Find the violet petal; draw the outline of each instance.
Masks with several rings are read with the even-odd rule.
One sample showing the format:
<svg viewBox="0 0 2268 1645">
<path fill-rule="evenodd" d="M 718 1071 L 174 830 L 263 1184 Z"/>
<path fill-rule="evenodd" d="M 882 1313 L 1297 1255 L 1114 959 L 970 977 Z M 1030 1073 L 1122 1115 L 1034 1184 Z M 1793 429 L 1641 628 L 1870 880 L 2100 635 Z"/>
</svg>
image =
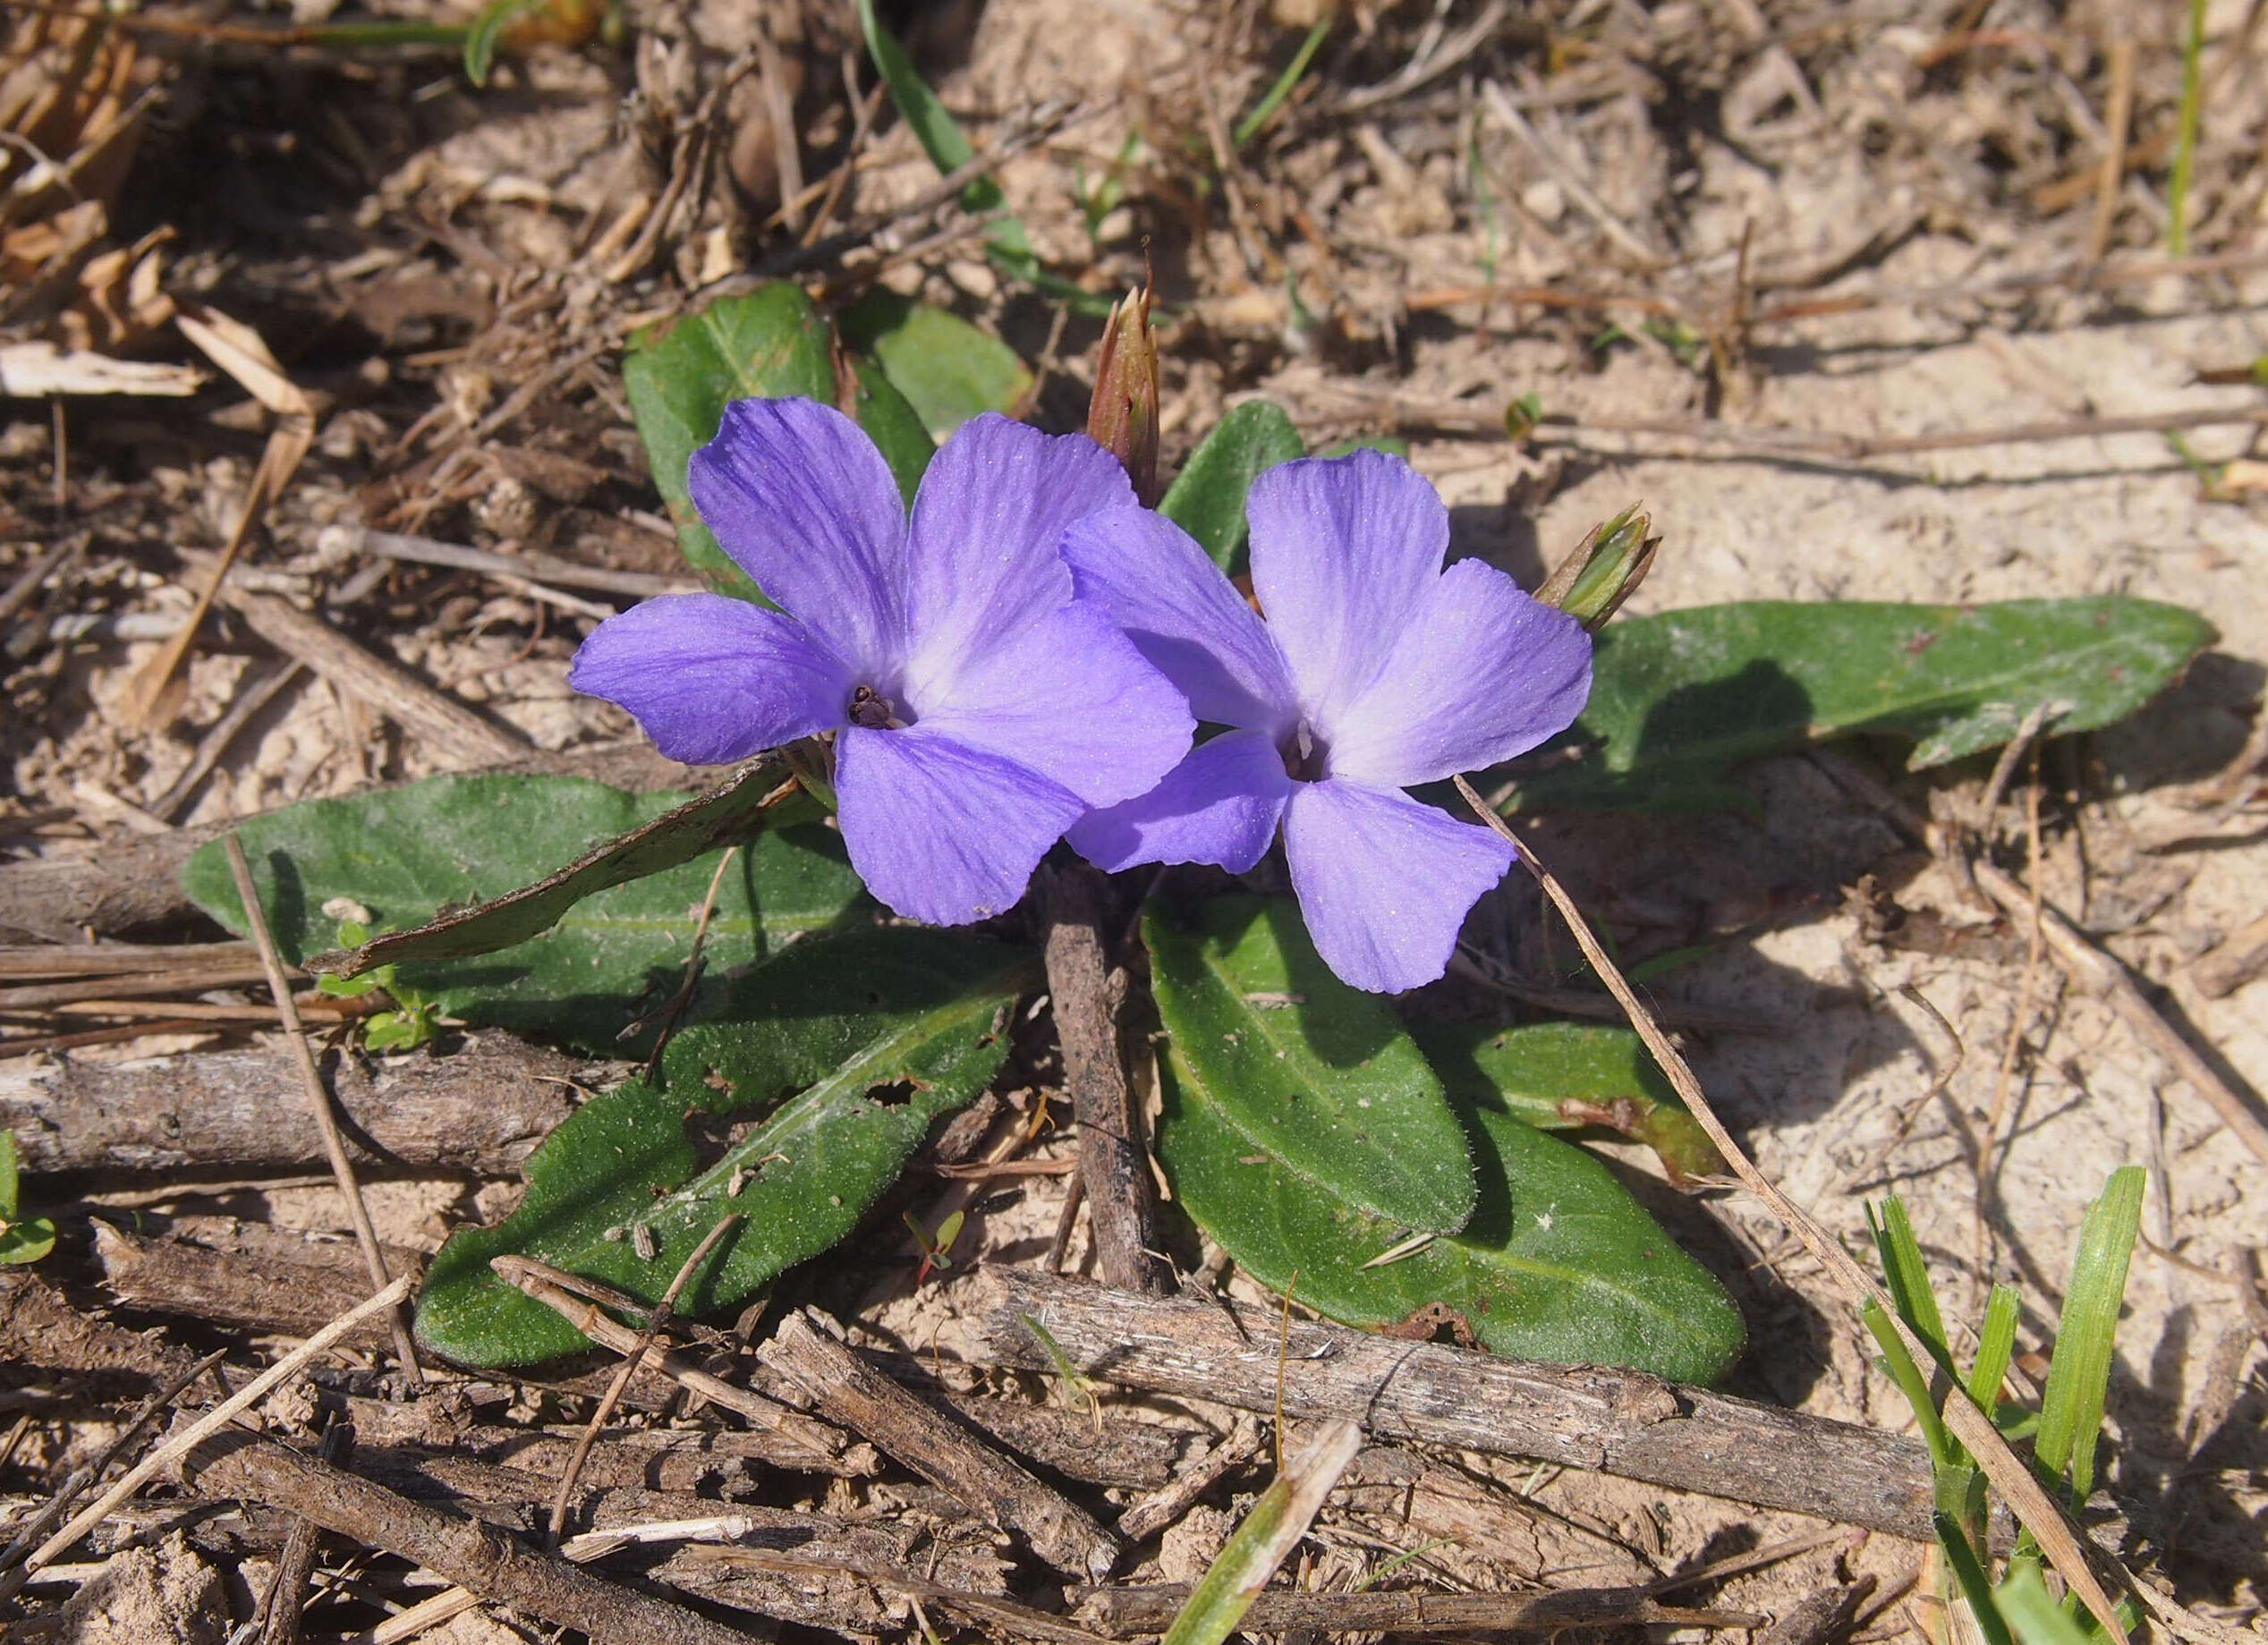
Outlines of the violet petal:
<svg viewBox="0 0 2268 1645">
<path fill-rule="evenodd" d="M 1306 924 L 1321 954 L 1335 973 L 1358 989 L 1397 993 L 1433 980 L 1443 975 L 1465 917 L 1477 899 L 1496 884 L 1515 859 L 1511 845 L 1480 825 L 1465 823 L 1396 791 L 1337 778 L 1295 786 L 1284 824 L 1287 861 Z"/>
<path fill-rule="evenodd" d="M 1071 827 L 1066 837 L 1074 848 L 1098 867 L 1112 873 L 1143 863 L 1211 863 L 1239 874 L 1254 867 L 1270 845 L 1294 785 L 1270 738 L 1264 732 L 1229 731 L 1193 750 L 1150 792 L 1135 799 L 1090 813 Z"/>
<path fill-rule="evenodd" d="M 907 611 L 913 642 L 905 683 L 915 694 L 936 693 L 965 657 L 1066 602 L 1073 596 L 1070 576 L 1058 551 L 1066 527 L 1086 513 L 1134 500 L 1131 486 L 1118 461 L 1082 435 L 1051 437 L 993 412 L 963 423 L 932 460 L 921 485 L 913 513 Z"/>
<path fill-rule="evenodd" d="M 1104 510 L 1073 523 L 1063 538 L 1062 552 L 1082 598 L 1099 601 L 1140 651 L 1184 692 L 1197 719 L 1261 731 L 1280 739 L 1297 718 L 1296 699 L 1284 656 L 1268 628 L 1193 538 L 1163 516 L 1134 506 Z"/>
<path fill-rule="evenodd" d="M 577 650 L 567 676 L 573 689 L 609 700 L 630 711 L 662 753 L 690 764 L 725 764 L 842 723 L 851 683 L 846 666 L 793 619 L 722 595 L 692 593 L 657 597 L 602 622 Z"/>
<path fill-rule="evenodd" d="M 1041 858 L 1084 808 L 1067 789 L 997 755 L 971 749 L 923 725 L 898 731 L 847 728 L 836 743 L 838 822 L 852 862 L 872 894 L 900 915 L 938 925 L 962 925 L 1005 912 L 1019 901 Z"/>
<path fill-rule="evenodd" d="M 1448 512 L 1431 486 L 1404 462 L 1381 452 L 1360 451 L 1340 458 L 1296 460 L 1265 471 L 1253 482 L 1247 503 L 1254 589 L 1310 717 L 1328 724 L 1371 683 L 1441 568 L 1448 540 Z"/>
<path fill-rule="evenodd" d="M 691 459 L 687 484 L 701 514 L 726 551 L 770 598 L 828 642 L 845 662 L 865 674 L 893 674 L 905 657 L 905 518 L 900 492 L 877 447 L 854 422 L 832 408 L 806 399 L 751 399 L 729 403 L 717 436 Z"/>
<path fill-rule="evenodd" d="M 968 747 L 1006 758 L 1068 789 L 1088 805 L 1111 804 L 1145 793 L 1188 751 L 1194 725 L 1180 691 L 1144 659 L 1096 605 L 1075 601 L 1034 620 L 963 659 L 942 701 L 911 691 L 907 700 L 922 726 Z"/>
<path fill-rule="evenodd" d="M 1576 619 L 1529 598 L 1504 572 L 1470 559 L 1449 567 L 1429 589 L 1370 687 L 1321 728 L 1329 745 L 1330 772 L 1381 786 L 1405 787 L 1485 767 L 1537 746 L 1574 723 L 1590 690 L 1592 642 Z"/>
</svg>

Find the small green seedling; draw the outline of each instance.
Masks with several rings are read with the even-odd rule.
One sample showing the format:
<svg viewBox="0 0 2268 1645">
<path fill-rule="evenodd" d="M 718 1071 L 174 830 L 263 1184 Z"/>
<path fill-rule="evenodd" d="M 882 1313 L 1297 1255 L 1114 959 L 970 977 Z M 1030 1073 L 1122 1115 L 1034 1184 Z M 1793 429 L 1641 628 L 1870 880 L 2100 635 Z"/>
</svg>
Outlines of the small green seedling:
<svg viewBox="0 0 2268 1645">
<path fill-rule="evenodd" d="M 52 1220 L 45 1217 L 24 1218 L 20 1216 L 20 1185 L 18 1152 L 13 1131 L 0 1131 L 0 1265 L 19 1266 L 39 1261 L 54 1249 L 57 1235 Z"/>
<path fill-rule="evenodd" d="M 2147 1174 L 2137 1166 L 2115 1171 L 2084 1219 L 2042 1401 L 2037 1414 L 2002 1404 L 2002 1386 L 2014 1351 L 2018 1298 L 2010 1287 L 1996 1285 L 1989 1297 L 1974 1360 L 1965 1377 L 1956 1362 L 1918 1242 L 1902 1202 L 1893 1195 L 1868 1217 L 1897 1312 L 1934 1361 L 1928 1372 L 1915 1362 L 1889 1319 L 1870 1302 L 1864 1319 L 1883 1352 L 1879 1363 L 1911 1403 L 1932 1459 L 1934 1524 L 1941 1563 L 1939 1599 L 1949 1614 L 1965 1608 L 1984 1645 L 2100 1645 L 2105 1632 L 2072 1595 L 2058 1598 L 2048 1590 L 2040 1546 L 2026 1531 L 1997 1581 L 1992 1574 L 1986 1484 L 1983 1472 L 1946 1425 L 1932 1378 L 1958 1381 L 2004 1434 L 2034 1431 L 2034 1469 L 2076 1514 L 2091 1493 L 2117 1321 L 2139 1222 Z"/>
<path fill-rule="evenodd" d="M 365 1046 L 375 1051 L 414 1049 L 436 1039 L 442 1024 L 439 1003 L 399 980 L 395 965 L 385 964 L 349 979 L 324 972 L 316 978 L 318 991 L 328 996 L 352 999 L 380 989 L 395 1003 L 392 1009 L 378 1011 L 361 1021 Z M 338 919 L 337 945 L 340 949 L 358 948 L 374 936 L 366 911 L 327 906 L 325 912 Z"/>
<path fill-rule="evenodd" d="M 1084 1401 L 1098 1437 L 1102 1430 L 1102 1412 L 1097 1384 L 1077 1369 L 1061 1346 L 1041 1323 L 1030 1314 L 1019 1313 L 1017 1319 L 1033 1336 L 1049 1356 L 1057 1373 L 1069 1387 Z"/>
<path fill-rule="evenodd" d="M 913 1284 L 918 1288 L 933 1270 L 948 1270 L 953 1267 L 948 1254 L 964 1225 L 965 1212 L 956 1210 L 944 1218 L 933 1237 L 909 1211 L 901 1213 L 902 1219 L 913 1235 L 922 1254 Z"/>
</svg>

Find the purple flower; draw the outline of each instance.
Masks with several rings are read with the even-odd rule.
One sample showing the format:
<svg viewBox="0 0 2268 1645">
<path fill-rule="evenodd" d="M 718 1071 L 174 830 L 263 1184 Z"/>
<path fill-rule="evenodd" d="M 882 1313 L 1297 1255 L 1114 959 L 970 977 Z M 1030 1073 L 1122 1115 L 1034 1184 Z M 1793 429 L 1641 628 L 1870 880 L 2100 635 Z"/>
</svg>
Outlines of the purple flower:
<svg viewBox="0 0 2268 1645">
<path fill-rule="evenodd" d="M 1101 511 L 1075 524 L 1063 543 L 1080 595 L 1103 604 L 1141 651 L 1185 692 L 1196 718 L 1233 728 L 1197 747 L 1151 793 L 1092 812 L 1069 831 L 1070 843 L 1096 865 L 1114 871 L 1141 863 L 1204 861 L 1240 873 L 1259 862 L 1281 826 L 1293 885 L 1320 954 L 1342 979 L 1369 991 L 1402 991 L 1441 976 L 1467 911 L 1513 862 L 1512 848 L 1490 830 L 1412 799 L 1403 789 L 1491 765 L 1537 745 L 1572 724 L 1589 693 L 1592 642 L 1576 620 L 1532 599 L 1499 570 L 1472 560 L 1444 569 L 1448 514 L 1433 488 L 1400 460 L 1372 451 L 1339 459 L 1293 461 L 1260 475 L 1247 499 L 1254 589 L 1269 620 L 1263 623 L 1190 537 L 1162 517 L 1128 507 Z"/>
<path fill-rule="evenodd" d="M 838 823 L 853 863 L 875 895 L 898 913 L 937 924 L 967 923 L 1013 906 L 1043 853 L 1083 812 L 1143 793 L 1187 750 L 1193 725 L 1179 695 L 1092 604 L 1077 598 L 1058 547 L 1067 526 L 1083 514 L 1134 501 L 1121 464 L 1083 436 L 1050 437 L 993 414 L 965 423 L 931 461 L 909 519 L 882 455 L 851 420 L 813 401 L 745 400 L 728 406 L 717 437 L 691 459 L 689 491 L 722 546 L 782 611 L 711 593 L 658 597 L 601 623 L 576 653 L 570 683 L 629 709 L 663 752 L 691 763 L 728 763 L 802 737 L 834 732 Z"/>
</svg>

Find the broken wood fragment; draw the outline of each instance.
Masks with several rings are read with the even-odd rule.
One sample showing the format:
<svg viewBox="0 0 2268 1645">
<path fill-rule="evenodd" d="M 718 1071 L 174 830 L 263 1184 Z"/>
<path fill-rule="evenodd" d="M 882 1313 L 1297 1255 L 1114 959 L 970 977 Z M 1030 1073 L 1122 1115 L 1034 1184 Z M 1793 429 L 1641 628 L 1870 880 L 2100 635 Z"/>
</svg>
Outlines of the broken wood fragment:
<svg viewBox="0 0 2268 1645">
<path fill-rule="evenodd" d="M 809 1310 L 790 1316 L 759 1352 L 760 1361 L 792 1383 L 825 1415 L 868 1439 L 1004 1530 L 1023 1536 L 1040 1557 L 1068 1574 L 1098 1581 L 1114 1567 L 1122 1550 L 1118 1539 L 1079 1507 L 964 1429 L 917 1400 L 815 1324 Z"/>
</svg>

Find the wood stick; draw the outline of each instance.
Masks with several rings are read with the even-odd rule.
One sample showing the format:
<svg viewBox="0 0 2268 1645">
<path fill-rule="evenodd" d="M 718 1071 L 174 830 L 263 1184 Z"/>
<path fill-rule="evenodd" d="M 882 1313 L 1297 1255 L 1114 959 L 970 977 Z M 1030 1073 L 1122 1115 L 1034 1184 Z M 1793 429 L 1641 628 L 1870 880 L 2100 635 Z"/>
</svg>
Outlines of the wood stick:
<svg viewBox="0 0 2268 1645">
<path fill-rule="evenodd" d="M 207 1166 L 262 1172 L 302 1170 L 327 1157 L 315 1119 L 300 1100 L 294 1056 L 285 1046 L 263 1045 L 110 1064 L 74 1059 L 0 1063 L 0 1125 L 14 1130 L 26 1170 L 168 1173 Z M 359 1160 L 379 1166 L 495 1176 L 514 1174 L 536 1146 L 579 1104 L 576 1078 L 602 1081 L 606 1071 L 496 1031 L 484 1031 L 451 1048 L 369 1058 L 348 1049 L 334 1053 L 325 1063 L 347 1142 Z"/>
<path fill-rule="evenodd" d="M 1664 1607 L 1641 1589 L 1572 1589 L 1535 1592 L 1464 1593 L 1375 1590 L 1346 1593 L 1305 1593 L 1276 1590 L 1259 1593 L 1236 1626 L 1242 1632 L 1272 1633 L 1295 1632 L 1487 1632 L 1513 1630 L 1552 1634 L 1567 1630 L 1667 1624 L 1740 1629 L 1759 1625 L 1765 1619 L 1747 1613 Z M 1100 1590 L 1087 1598 L 1083 1612 L 1099 1629 L 1115 1635 L 1158 1634 L 1168 1627 L 1191 1591 L 1185 1585 Z"/>
<path fill-rule="evenodd" d="M 225 962 L 166 971 L 118 974 L 0 989 L 0 1011 L 28 1012 L 77 1002 L 108 999 L 138 999 L 236 987 L 263 981 L 267 974 L 261 964 Z"/>
<path fill-rule="evenodd" d="M 649 1352 L 645 1362 L 695 1394 L 785 1438 L 802 1441 L 817 1458 L 826 1458 L 841 1448 L 841 1434 L 829 1424 L 819 1422 L 762 1395 L 730 1383 L 670 1352 Z M 579 1331 L 609 1351 L 625 1355 L 636 1350 L 641 1334 L 618 1322 L 593 1302 L 579 1297 L 564 1283 L 574 1277 L 531 1259 L 505 1255 L 493 1259 L 491 1267 L 502 1279 L 555 1310 Z"/>
<path fill-rule="evenodd" d="M 1047 896 L 1046 971 L 1063 1057 L 1065 1079 L 1078 1123 L 1081 1174 L 1099 1267 L 1106 1284 L 1161 1296 L 1173 1290 L 1170 1269 L 1159 1252 L 1156 1203 L 1141 1114 L 1131 1090 L 1109 983 L 1103 934 L 1103 877 L 1083 863 L 1059 869 L 1049 878 Z"/>
<path fill-rule="evenodd" d="M 759 1347 L 759 1360 L 796 1385 L 824 1414 L 869 1438 L 882 1450 L 957 1497 L 1004 1531 L 1022 1536 L 1041 1559 L 1067 1573 L 1098 1582 L 1114 1567 L 1124 1549 L 1115 1535 L 1056 1490 L 897 1386 L 815 1324 L 812 1310 L 788 1316 L 772 1339 Z"/>
<path fill-rule="evenodd" d="M 373 1285 L 383 1289 L 392 1278 L 327 1089 L 301 1022 L 289 982 L 269 931 L 261 902 L 239 835 L 233 832 L 224 836 L 225 852 L 253 942 L 260 958 L 285 1040 L 291 1049 L 307 1107 L 316 1121 L 333 1178 L 337 1184 Z M 397 1310 L 390 1320 L 402 1367 L 412 1382 L 424 1382 L 406 1317 Z"/>
<path fill-rule="evenodd" d="M 318 534 L 319 547 L 327 551 L 342 546 L 349 552 L 476 572 L 592 589 L 638 599 L 701 589 L 705 585 L 694 580 L 587 565 L 558 556 L 532 551 L 508 555 L 420 537 L 387 532 L 354 525 L 335 525 Z"/>
<path fill-rule="evenodd" d="M 257 949 L 248 941 L 229 940 L 218 942 L 170 945 L 130 943 L 0 945 L 0 977 L 13 979 L 78 978 L 143 973 L 176 967 L 257 964 Z"/>
<path fill-rule="evenodd" d="M 1451 1346 L 1406 1343 L 1326 1324 L 1292 1322 L 1284 1364 L 1284 1412 L 1294 1419 L 1358 1418 L 1376 1438 L 1440 1444 L 1492 1454 L 1528 1457 L 1868 1528 L 1924 1542 L 1932 1539 L 1930 1462 L 1918 1440 L 1665 1382 L 1639 1371 L 1543 1365 Z M 1204 1399 L 1264 1414 L 1276 1409 L 1278 1319 L 1273 1311 L 1232 1302 L 1149 1299 L 1072 1279 L 1011 1269 L 1000 1275 L 1007 1293 L 981 1325 L 991 1357 L 1003 1363 L 1047 1371 L 1053 1362 L 1016 1315 L 1039 1319 L 1083 1375 L 1131 1387 Z"/>
<path fill-rule="evenodd" d="M 19 1592 L 27 1575 L 49 1563 L 101 1522 L 111 1510 L 132 1497 L 149 1478 L 220 1429 L 276 1387 L 300 1375 L 310 1363 L 364 1321 L 394 1309 L 408 1293 L 408 1281 L 396 1280 L 339 1318 L 150 1453 L 113 1485 L 110 1489 L 36 1549 L 15 1572 L 0 1580 L 0 1601 Z"/>
<path fill-rule="evenodd" d="M 235 1431 L 200 1446 L 189 1460 L 190 1484 L 208 1499 L 255 1501 L 283 1509 L 354 1542 L 410 1559 L 488 1600 L 521 1609 L 556 1626 L 585 1633 L 595 1645 L 747 1645 L 753 1637 L 670 1600 L 606 1581 L 563 1558 L 536 1551 L 473 1518 L 418 1502 L 257 1436 Z"/>
<path fill-rule="evenodd" d="M 261 638 L 287 656 L 294 657 L 344 691 L 369 704 L 424 742 L 429 754 L 452 768 L 510 763 L 525 758 L 531 750 L 525 740 L 497 726 L 394 663 L 384 660 L 344 637 L 319 617 L 302 612 L 281 598 L 242 591 L 231 586 L 224 589 L 225 602 Z"/>
<path fill-rule="evenodd" d="M 744 1219 L 735 1212 L 719 1220 L 684 1259 L 662 1298 L 654 1307 L 633 1352 L 624 1357 L 578 1438 L 559 1479 L 547 1526 L 547 1540 L 555 1546 L 561 1538 L 576 1485 L 591 1450 L 660 1334 L 665 1330 L 684 1290 L 714 1248 Z"/>
</svg>

